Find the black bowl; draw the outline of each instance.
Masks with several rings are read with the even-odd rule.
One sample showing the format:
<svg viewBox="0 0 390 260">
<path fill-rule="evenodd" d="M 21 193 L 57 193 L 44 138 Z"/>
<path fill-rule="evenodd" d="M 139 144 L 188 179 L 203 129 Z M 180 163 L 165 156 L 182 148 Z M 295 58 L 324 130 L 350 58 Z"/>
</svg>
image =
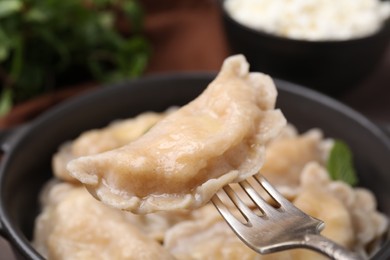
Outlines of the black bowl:
<svg viewBox="0 0 390 260">
<path fill-rule="evenodd" d="M 205 74 L 181 74 L 177 75 L 156 76 L 103 88 L 68 101 L 47 112 L 6 139 L 2 146 L 4 153 L 0 170 L 0 235 L 8 239 L 21 259 L 42 259 L 30 244 L 35 217 L 39 213 L 38 194 L 44 184 L 51 176 L 51 158 L 62 143 L 77 136 L 85 130 L 103 126 L 115 119 L 134 116 L 147 110 L 162 111 L 173 105 L 183 105 L 198 96 L 215 75 Z M 315 127 L 323 129 L 325 135 L 345 140 L 350 146 L 354 153 L 357 170 L 362 185 L 374 191 L 378 199 L 380 210 L 390 217 L 390 190 L 388 186 L 390 182 L 389 168 L 390 142 L 378 128 L 364 117 L 336 101 L 316 92 L 279 80 L 275 80 L 279 93 L 277 105 L 284 111 L 286 117 L 302 131 Z M 390 255 L 389 240 L 374 259 L 383 259 Z"/>
<path fill-rule="evenodd" d="M 274 35 L 261 31 L 252 29 L 239 23 L 230 16 L 223 6 L 224 1 L 220 1 L 223 23 L 227 38 L 233 53 L 240 53 L 244 54 L 255 71 L 261 71 L 273 76 L 312 88 L 334 97 L 340 97 L 349 90 L 355 87 L 371 73 L 383 58 L 384 53 L 389 46 L 390 34 L 390 17 L 385 21 L 382 27 L 378 32 L 366 37 L 348 40 L 314 41 L 291 39 Z"/>
</svg>

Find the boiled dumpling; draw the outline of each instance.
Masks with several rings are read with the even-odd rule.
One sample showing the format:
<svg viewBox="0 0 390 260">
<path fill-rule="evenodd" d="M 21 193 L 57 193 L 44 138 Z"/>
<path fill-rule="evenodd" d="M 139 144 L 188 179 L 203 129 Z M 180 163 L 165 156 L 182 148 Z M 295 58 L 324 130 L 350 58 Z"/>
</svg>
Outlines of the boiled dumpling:
<svg viewBox="0 0 390 260">
<path fill-rule="evenodd" d="M 67 167 L 72 176 L 80 180 L 96 198 L 114 207 L 138 213 L 147 213 L 159 210 L 171 210 L 181 208 L 195 208 L 204 204 L 223 186 L 231 182 L 237 182 L 257 173 L 264 162 L 264 146 L 269 140 L 277 135 L 286 122 L 281 112 L 274 109 L 277 91 L 270 77 L 260 73 L 249 73 L 249 66 L 242 54 L 228 58 L 225 62 L 218 76 L 199 97 L 160 121 L 144 135 L 123 147 L 100 154 L 78 158 L 70 162 Z"/>
<path fill-rule="evenodd" d="M 307 163 L 314 162 L 324 165 L 329 152 L 329 146 L 331 146 L 333 142 L 323 138 L 323 134 L 321 130 L 317 129 L 312 129 L 300 135 L 290 126 L 285 128 L 279 136 L 267 145 L 266 150 L 267 150 L 265 163 L 261 170 L 261 174 L 265 177 L 283 194 L 289 198 L 297 194 L 299 185 L 301 172 Z"/>
<path fill-rule="evenodd" d="M 73 182 L 77 182 L 79 181 L 71 176 L 66 168 L 67 163 L 72 160 L 81 156 L 90 155 L 99 153 L 120 147 L 139 137 L 143 134 L 166 115 L 166 114 L 174 110 L 172 108 L 165 113 L 145 112 L 134 118 L 114 121 L 109 125 L 101 129 L 95 129 L 84 132 L 77 138 L 73 141 L 62 144 L 58 152 L 53 156 L 52 163 L 53 172 L 56 177 L 63 180 Z"/>
<path fill-rule="evenodd" d="M 78 186 L 66 183 L 52 184 L 46 192 L 43 210 L 36 220 L 33 243 L 38 252 L 48 259 L 133 259 L 174 259 L 173 256 L 156 241 L 141 232 L 138 228 L 130 223 L 123 212 L 109 207 L 96 200 L 87 192 L 83 186 Z"/>
<path fill-rule="evenodd" d="M 257 253 L 243 243 L 229 227 L 219 214 L 213 205 L 209 204 L 201 208 L 200 216 L 196 219 L 182 222 L 176 225 L 166 233 L 164 241 L 164 247 L 175 256 L 175 258 L 179 260 L 183 259 L 222 259 L 252 259 L 250 260 L 263 259 L 260 254 Z"/>
</svg>

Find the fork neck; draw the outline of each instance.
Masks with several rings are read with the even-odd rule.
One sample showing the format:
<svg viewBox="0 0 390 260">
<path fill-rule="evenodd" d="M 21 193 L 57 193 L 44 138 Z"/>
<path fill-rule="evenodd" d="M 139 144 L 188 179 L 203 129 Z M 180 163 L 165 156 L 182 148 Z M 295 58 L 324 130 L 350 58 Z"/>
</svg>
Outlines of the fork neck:
<svg viewBox="0 0 390 260">
<path fill-rule="evenodd" d="M 349 251 L 343 247 L 337 244 L 321 235 L 313 234 L 307 234 L 305 237 L 304 246 L 310 249 L 312 249 L 318 252 L 335 260 L 364 260 L 365 258 L 355 253 Z"/>
</svg>

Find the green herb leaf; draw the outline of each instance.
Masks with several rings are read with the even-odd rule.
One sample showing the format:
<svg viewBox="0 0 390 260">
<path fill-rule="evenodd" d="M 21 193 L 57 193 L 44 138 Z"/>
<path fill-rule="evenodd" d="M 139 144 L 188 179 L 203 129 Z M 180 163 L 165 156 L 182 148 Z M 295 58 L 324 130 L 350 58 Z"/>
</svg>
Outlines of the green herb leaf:
<svg viewBox="0 0 390 260">
<path fill-rule="evenodd" d="M 0 18 L 6 17 L 13 14 L 17 12 L 22 9 L 22 4 L 20 0 L 3 0 L 1 1 L 0 2 Z"/>
<path fill-rule="evenodd" d="M 140 76 L 144 71 L 150 56 L 150 47 L 147 40 L 142 37 L 143 10 L 137 0 L 85 0 L 0 0 L 0 64 L 2 71 L 2 77 L 0 77 L 0 89 L 12 89 L 12 101 L 14 105 L 51 89 L 91 80 L 101 81 L 118 80 Z M 122 20 L 131 24 L 129 32 L 122 32 L 118 26 Z M 9 95 L 5 95 L 4 100 L 8 100 Z M 8 106 L 8 101 L 4 103 Z"/>
<path fill-rule="evenodd" d="M 6 88 L 2 91 L 0 98 L 0 116 L 3 116 L 9 112 L 12 106 L 12 93 L 10 89 Z"/>
<path fill-rule="evenodd" d="M 110 29 L 114 29 L 114 15 L 112 13 L 108 12 L 103 12 L 98 16 L 98 20 L 100 24 L 103 28 Z"/>
<path fill-rule="evenodd" d="M 0 62 L 6 60 L 9 54 L 9 49 L 5 46 L 0 44 Z"/>
<path fill-rule="evenodd" d="M 41 23 L 46 22 L 46 21 L 48 18 L 47 14 L 44 11 L 37 8 L 30 8 L 32 9 L 28 10 L 24 16 L 24 19 L 28 22 L 34 22 Z"/>
<path fill-rule="evenodd" d="M 0 62 L 4 61 L 5 60 L 9 57 L 10 50 L 11 48 L 9 43 L 10 41 L 8 37 L 2 28 L 0 26 Z"/>
<path fill-rule="evenodd" d="M 133 29 L 137 31 L 142 29 L 143 21 L 143 15 L 144 17 L 143 11 L 141 7 L 137 1 L 127 1 L 125 2 L 124 3 L 123 8 L 125 12 L 130 18 L 133 25 Z"/>
<path fill-rule="evenodd" d="M 327 163 L 327 169 L 330 175 L 331 179 L 344 181 L 352 186 L 357 184 L 358 180 L 356 174 L 353 164 L 353 158 L 352 153 L 347 144 L 340 140 L 335 140 L 334 146 L 332 147 Z"/>
</svg>

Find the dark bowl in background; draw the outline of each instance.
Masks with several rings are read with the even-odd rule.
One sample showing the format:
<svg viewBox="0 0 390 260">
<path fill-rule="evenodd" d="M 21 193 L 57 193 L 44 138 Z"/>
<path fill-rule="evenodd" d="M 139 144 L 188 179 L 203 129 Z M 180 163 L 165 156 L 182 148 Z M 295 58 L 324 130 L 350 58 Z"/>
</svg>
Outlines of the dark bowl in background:
<svg viewBox="0 0 390 260">
<path fill-rule="evenodd" d="M 183 105 L 197 97 L 215 76 L 214 74 L 179 74 L 149 77 L 113 86 L 108 86 L 72 99 L 63 103 L 48 111 L 29 124 L 4 139 L 1 147 L 4 154 L 1 162 L 0 175 L 0 234 L 9 241 L 20 259 L 41 259 L 40 255 L 32 248 L 30 241 L 32 237 L 34 221 L 39 211 L 38 195 L 44 184 L 52 177 L 51 166 L 51 158 L 63 142 L 74 138 L 84 131 L 104 126 L 116 119 L 131 117 L 148 110 L 163 111 L 173 105 Z M 390 190 L 388 186 L 390 182 L 390 141 L 380 129 L 363 116 L 335 100 L 314 91 L 280 80 L 275 80 L 278 91 L 277 107 L 281 108 L 287 119 L 302 132 L 315 127 L 321 128 L 326 136 L 344 140 L 351 148 L 354 154 L 355 164 L 361 185 L 373 191 L 377 197 L 380 210 L 390 218 Z M 373 259 L 388 259 L 390 255 L 390 238 L 388 233 L 386 243 Z"/>
<path fill-rule="evenodd" d="M 286 80 L 315 89 L 321 92 L 334 97 L 340 97 L 347 91 L 355 87 L 371 74 L 382 59 L 390 41 L 390 17 L 386 20 L 379 31 L 366 37 L 347 40 L 318 41 L 300 40 L 287 38 L 278 36 L 250 28 L 234 20 L 225 9 L 223 5 L 224 0 L 220 0 L 220 4 L 225 33 L 233 53 L 241 53 L 246 56 L 253 70 L 263 72 L 275 77 Z"/>
</svg>

